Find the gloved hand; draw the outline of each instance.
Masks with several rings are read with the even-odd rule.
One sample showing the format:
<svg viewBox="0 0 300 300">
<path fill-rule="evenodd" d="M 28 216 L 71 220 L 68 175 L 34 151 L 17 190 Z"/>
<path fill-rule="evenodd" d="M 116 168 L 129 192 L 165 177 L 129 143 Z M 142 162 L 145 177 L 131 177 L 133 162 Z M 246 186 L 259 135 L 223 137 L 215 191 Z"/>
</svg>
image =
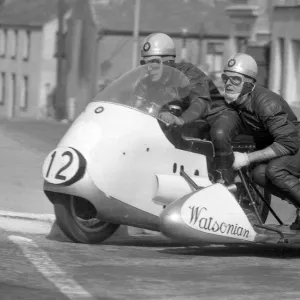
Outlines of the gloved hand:
<svg viewBox="0 0 300 300">
<path fill-rule="evenodd" d="M 163 112 L 159 114 L 159 119 L 160 119 L 165 122 L 169 125 L 174 125 L 183 126 L 184 124 L 184 120 L 182 118 L 174 116 L 172 113 L 168 112 Z"/>
<path fill-rule="evenodd" d="M 245 166 L 251 165 L 250 164 L 250 163 L 247 153 L 235 152 L 234 153 L 234 157 L 235 159 L 232 167 L 233 167 L 234 170 L 238 170 Z"/>
</svg>

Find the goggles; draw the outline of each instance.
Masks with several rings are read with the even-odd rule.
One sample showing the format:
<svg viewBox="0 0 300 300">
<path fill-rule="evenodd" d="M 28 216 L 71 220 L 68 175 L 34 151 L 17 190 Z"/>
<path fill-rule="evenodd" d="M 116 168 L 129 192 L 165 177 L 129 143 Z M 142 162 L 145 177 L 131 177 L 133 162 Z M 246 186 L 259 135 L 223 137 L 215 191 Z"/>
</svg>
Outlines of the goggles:
<svg viewBox="0 0 300 300">
<path fill-rule="evenodd" d="M 223 73 L 222 73 L 221 77 L 222 81 L 226 84 L 228 80 L 234 85 L 237 86 L 242 85 L 240 84 L 244 82 L 244 78 L 241 76 L 236 75 L 232 76 L 228 76 L 227 74 Z"/>
<path fill-rule="evenodd" d="M 167 57 L 146 57 L 141 60 L 140 61 L 140 65 L 153 64 L 163 64 L 168 66 L 172 66 L 174 63 L 175 62 L 173 58 L 169 56 Z"/>
</svg>

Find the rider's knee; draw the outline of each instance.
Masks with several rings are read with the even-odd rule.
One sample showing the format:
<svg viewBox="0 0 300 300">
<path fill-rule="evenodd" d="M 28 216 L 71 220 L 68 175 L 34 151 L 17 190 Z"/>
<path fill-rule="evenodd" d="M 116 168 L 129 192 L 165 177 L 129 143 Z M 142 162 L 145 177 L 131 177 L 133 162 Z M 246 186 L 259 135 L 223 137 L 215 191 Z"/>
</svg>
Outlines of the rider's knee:
<svg viewBox="0 0 300 300">
<path fill-rule="evenodd" d="M 227 131 L 225 129 L 221 128 L 211 128 L 210 133 L 211 138 L 213 141 L 217 141 L 218 143 L 222 143 L 228 141 L 229 136 Z"/>
<path fill-rule="evenodd" d="M 261 164 L 257 166 L 252 170 L 252 178 L 255 183 L 263 187 L 267 186 L 266 185 L 266 171 L 267 165 L 265 164 Z"/>
<path fill-rule="evenodd" d="M 276 161 L 270 161 L 266 167 L 266 171 L 265 174 L 268 179 L 272 182 L 280 177 L 283 171 L 283 169 L 281 165 Z"/>
</svg>

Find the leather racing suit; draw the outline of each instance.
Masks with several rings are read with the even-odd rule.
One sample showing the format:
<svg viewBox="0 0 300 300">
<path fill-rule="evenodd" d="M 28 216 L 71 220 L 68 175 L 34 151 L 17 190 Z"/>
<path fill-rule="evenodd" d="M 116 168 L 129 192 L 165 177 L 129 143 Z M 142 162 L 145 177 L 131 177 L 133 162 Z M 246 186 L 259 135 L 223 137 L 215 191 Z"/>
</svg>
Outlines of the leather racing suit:
<svg viewBox="0 0 300 300">
<path fill-rule="evenodd" d="M 258 151 L 269 146 L 279 156 L 255 167 L 253 174 L 254 180 L 259 184 L 266 187 L 274 194 L 282 198 L 288 198 L 296 207 L 300 208 L 300 183 L 298 178 L 300 177 L 300 152 L 299 148 L 300 128 L 300 124 L 292 110 L 286 101 L 279 95 L 263 87 L 256 86 L 254 90 L 244 99 L 239 99 L 231 104 L 239 113 L 241 118 L 239 126 L 241 132 L 249 134 L 253 136 Z"/>
<path fill-rule="evenodd" d="M 228 104 L 220 93 L 213 81 L 202 71 L 191 63 L 182 62 L 180 63 L 176 63 L 174 67 L 186 75 L 190 82 L 191 92 L 188 98 L 183 101 L 183 112 L 181 117 L 187 125 L 198 119 L 206 120 L 210 127 L 209 136 L 214 146 L 215 150 L 214 168 L 221 171 L 223 177 L 227 183 L 231 183 L 232 180 L 231 175 L 227 175 L 227 170 L 230 170 L 234 160 L 234 157 L 231 144 L 232 138 L 238 134 L 238 123 L 239 117 L 235 110 Z"/>
</svg>

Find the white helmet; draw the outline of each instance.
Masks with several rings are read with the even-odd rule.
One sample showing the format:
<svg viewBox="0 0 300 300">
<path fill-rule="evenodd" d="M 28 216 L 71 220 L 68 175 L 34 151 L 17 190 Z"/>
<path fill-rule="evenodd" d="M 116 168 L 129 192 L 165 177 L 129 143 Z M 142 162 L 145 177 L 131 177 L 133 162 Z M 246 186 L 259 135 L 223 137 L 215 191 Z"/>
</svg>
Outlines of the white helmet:
<svg viewBox="0 0 300 300">
<path fill-rule="evenodd" d="M 255 81 L 258 71 L 258 67 L 256 62 L 253 57 L 247 54 L 242 53 L 238 53 L 236 54 L 230 58 L 224 67 L 224 72 L 228 71 L 233 72 L 240 74 L 245 75 L 254 79 Z"/>
<path fill-rule="evenodd" d="M 146 37 L 143 43 L 141 54 L 142 57 L 153 56 L 172 56 L 176 57 L 176 50 L 175 45 L 171 37 L 163 33 L 153 33 Z"/>
</svg>

